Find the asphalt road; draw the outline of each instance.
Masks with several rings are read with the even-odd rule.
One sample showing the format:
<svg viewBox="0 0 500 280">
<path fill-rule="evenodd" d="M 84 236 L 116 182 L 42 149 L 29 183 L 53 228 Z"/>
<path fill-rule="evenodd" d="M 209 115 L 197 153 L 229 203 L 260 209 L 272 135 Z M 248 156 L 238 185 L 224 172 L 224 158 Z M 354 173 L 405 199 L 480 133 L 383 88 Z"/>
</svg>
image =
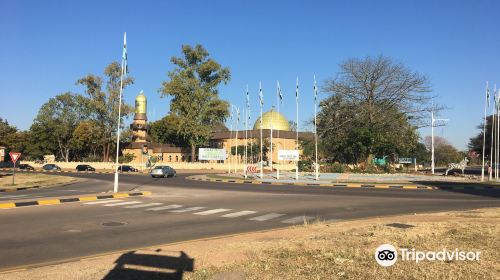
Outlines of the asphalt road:
<svg viewBox="0 0 500 280">
<path fill-rule="evenodd" d="M 137 190 L 146 190 L 154 192 L 151 196 L 124 199 L 120 201 L 92 204 L 80 202 L 60 205 L 27 207 L 0 210 L 0 221 L 3 229 L 0 233 L 0 270 L 26 265 L 36 265 L 109 252 L 207 237 L 283 227 L 309 220 L 340 220 L 409 213 L 419 213 L 433 211 L 467 209 L 496 206 L 500 206 L 500 192 L 496 190 L 472 191 L 353 189 L 337 189 L 317 187 L 231 184 L 185 180 L 187 173 L 174 178 L 162 179 L 153 179 L 148 176 L 134 175 L 121 175 L 120 191 Z M 34 197 L 46 197 L 66 195 L 77 195 L 92 192 L 105 192 L 112 189 L 113 174 L 69 174 L 69 176 L 82 177 L 85 181 L 62 187 L 0 194 L 0 200 L 26 199 Z"/>
</svg>

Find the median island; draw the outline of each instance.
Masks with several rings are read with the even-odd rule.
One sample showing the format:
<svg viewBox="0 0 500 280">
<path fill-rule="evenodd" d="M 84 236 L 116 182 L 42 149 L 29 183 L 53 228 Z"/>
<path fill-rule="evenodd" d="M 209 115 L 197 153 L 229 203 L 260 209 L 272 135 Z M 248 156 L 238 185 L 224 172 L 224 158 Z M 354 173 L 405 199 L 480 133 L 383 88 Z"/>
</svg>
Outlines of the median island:
<svg viewBox="0 0 500 280">
<path fill-rule="evenodd" d="M 77 179 L 71 177 L 55 175 L 40 174 L 34 173 L 22 173 L 20 172 L 15 174 L 14 185 L 12 184 L 13 180 L 13 174 L 9 172 L 10 173 L 0 173 L 0 189 L 11 190 L 19 188 L 45 187 L 58 185 L 73 182 L 75 182 Z"/>
</svg>

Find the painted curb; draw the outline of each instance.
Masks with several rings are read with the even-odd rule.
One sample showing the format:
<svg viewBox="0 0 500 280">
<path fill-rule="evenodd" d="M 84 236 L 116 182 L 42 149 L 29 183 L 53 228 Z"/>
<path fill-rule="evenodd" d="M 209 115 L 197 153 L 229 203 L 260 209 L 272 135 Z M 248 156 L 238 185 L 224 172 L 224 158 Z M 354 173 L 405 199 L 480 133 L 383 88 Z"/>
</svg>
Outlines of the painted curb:
<svg viewBox="0 0 500 280">
<path fill-rule="evenodd" d="M 121 198 L 151 195 L 151 192 L 147 191 L 142 192 L 122 193 L 111 194 L 109 195 L 85 196 L 79 197 L 57 198 L 54 199 L 48 198 L 37 200 L 17 202 L 0 203 L 0 209 L 7 209 L 23 207 L 29 206 L 48 205 L 62 204 L 66 203 L 75 202 L 85 202 L 94 201 L 102 199 Z"/>
<path fill-rule="evenodd" d="M 414 184 L 401 184 L 393 183 L 395 184 L 381 183 L 291 183 L 281 182 L 259 181 L 254 180 L 232 179 L 221 179 L 203 178 L 198 175 L 188 177 L 185 179 L 201 181 L 219 182 L 228 183 L 248 184 L 269 185 L 282 185 L 305 186 L 318 186 L 323 187 L 346 188 L 358 188 L 381 189 L 390 189 L 413 190 L 477 190 L 500 189 L 492 186 L 430 186 Z"/>
</svg>

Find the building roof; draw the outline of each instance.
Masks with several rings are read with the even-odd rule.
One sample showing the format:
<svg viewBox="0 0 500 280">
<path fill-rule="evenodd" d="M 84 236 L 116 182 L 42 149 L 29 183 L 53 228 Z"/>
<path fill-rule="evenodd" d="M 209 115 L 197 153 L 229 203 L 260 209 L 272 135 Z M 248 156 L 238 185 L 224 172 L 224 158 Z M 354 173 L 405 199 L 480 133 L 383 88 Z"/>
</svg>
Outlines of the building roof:
<svg viewBox="0 0 500 280">
<path fill-rule="evenodd" d="M 144 145 L 148 145 L 148 149 L 152 149 L 154 154 L 155 153 L 190 153 L 191 150 L 190 147 L 178 147 L 172 144 L 164 144 L 148 142 L 132 142 L 132 143 L 125 144 L 124 149 L 142 149 L 143 144 Z"/>
<path fill-rule="evenodd" d="M 272 110 L 271 111 L 265 112 L 262 116 L 262 128 L 265 129 L 269 129 L 285 131 L 290 131 L 290 128 L 288 120 L 282 114 Z M 260 116 L 256 121 L 253 127 L 254 130 L 259 130 L 260 128 Z"/>
</svg>

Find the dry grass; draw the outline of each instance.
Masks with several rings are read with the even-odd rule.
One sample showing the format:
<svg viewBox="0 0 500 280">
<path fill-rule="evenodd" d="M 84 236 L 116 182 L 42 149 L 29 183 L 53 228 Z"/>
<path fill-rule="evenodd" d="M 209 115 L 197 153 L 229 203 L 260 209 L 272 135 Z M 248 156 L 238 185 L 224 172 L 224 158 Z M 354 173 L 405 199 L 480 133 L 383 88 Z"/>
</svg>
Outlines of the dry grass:
<svg viewBox="0 0 500 280">
<path fill-rule="evenodd" d="M 70 182 L 76 179 L 74 178 L 63 176 L 50 175 L 33 173 L 15 173 L 15 185 L 12 185 L 12 176 L 0 176 L 0 188 L 6 189 L 11 188 L 21 187 L 38 186 L 53 185 L 51 184 L 65 183 Z"/>
<path fill-rule="evenodd" d="M 187 279 L 209 279 L 229 273 L 244 273 L 247 279 L 500 279 L 500 209 L 485 210 L 425 215 L 424 220 L 418 217 L 398 220 L 397 222 L 405 221 L 416 227 L 401 229 L 386 226 L 387 218 L 380 222 L 358 223 L 354 227 L 348 223 L 329 224 L 319 223 L 289 230 L 288 238 L 277 237 L 277 239 L 248 241 L 240 244 L 238 250 L 245 252 L 248 260 L 222 266 L 212 266 L 203 268 L 190 275 Z M 391 244 L 397 247 L 413 248 L 424 251 L 436 251 L 445 248 L 451 251 L 457 248 L 466 251 L 482 251 L 481 260 L 477 262 L 468 261 L 434 262 L 428 261 L 417 263 L 399 260 L 394 266 L 387 268 L 379 266 L 374 259 L 374 249 L 385 243 Z"/>
</svg>

